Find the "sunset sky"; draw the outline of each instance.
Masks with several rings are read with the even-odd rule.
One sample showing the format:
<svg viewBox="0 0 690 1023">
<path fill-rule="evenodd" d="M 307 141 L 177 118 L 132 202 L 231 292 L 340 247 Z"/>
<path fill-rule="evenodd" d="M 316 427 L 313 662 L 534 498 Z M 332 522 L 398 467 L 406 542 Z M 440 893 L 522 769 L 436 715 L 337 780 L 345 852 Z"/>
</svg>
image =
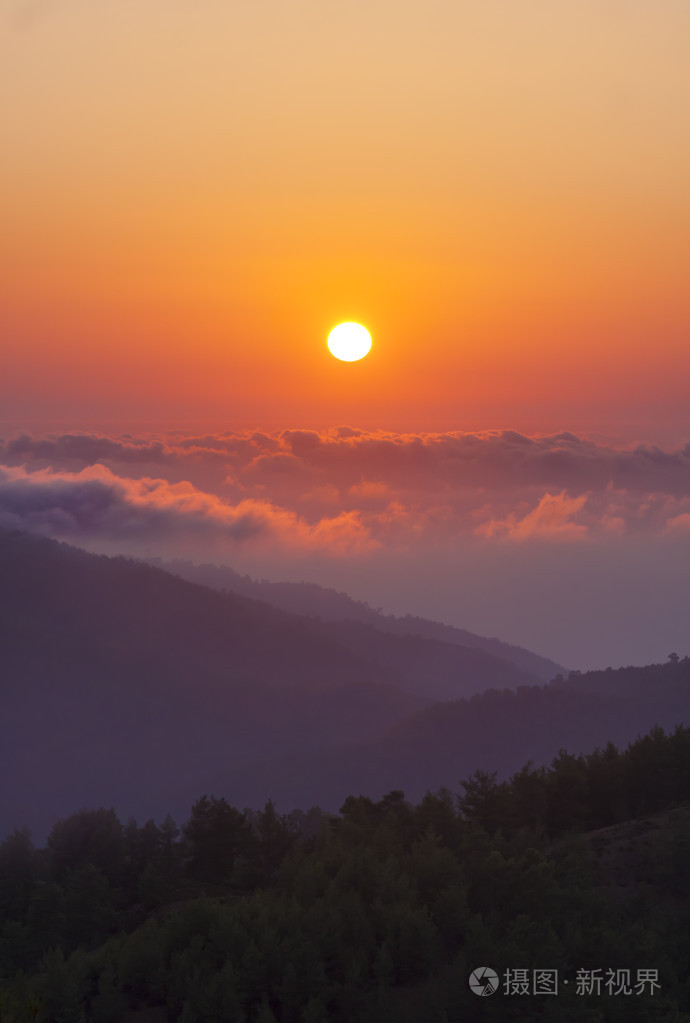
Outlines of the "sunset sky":
<svg viewBox="0 0 690 1023">
<path fill-rule="evenodd" d="M 685 0 L 254 0 L 0 0 L 0 438 L 0 525 L 22 525 L 101 549 L 213 557 L 268 576 L 317 578 L 397 611 L 419 611 L 539 649 L 569 664 L 665 656 L 686 634 L 676 603 L 690 596 L 681 572 L 690 540 L 690 131 L 690 4 Z M 352 365 L 336 361 L 325 346 L 329 330 L 343 319 L 363 323 L 374 337 L 371 355 Z M 604 611 L 621 619 L 613 632 L 595 634 Z M 607 604 L 588 607 L 588 586 Z"/>
<path fill-rule="evenodd" d="M 409 429 L 552 425 L 665 420 L 680 433 L 689 377 L 690 149 L 687 115 L 690 104 L 690 6 L 683 0 L 444 0 L 417 2 L 162 0 L 4 0 L 1 57 L 3 146 L 1 167 L 3 402 L 8 417 L 264 422 L 325 426 L 341 421 Z M 348 374 L 324 350 L 326 332 L 343 318 L 365 322 L 376 340 L 371 359 Z"/>
</svg>

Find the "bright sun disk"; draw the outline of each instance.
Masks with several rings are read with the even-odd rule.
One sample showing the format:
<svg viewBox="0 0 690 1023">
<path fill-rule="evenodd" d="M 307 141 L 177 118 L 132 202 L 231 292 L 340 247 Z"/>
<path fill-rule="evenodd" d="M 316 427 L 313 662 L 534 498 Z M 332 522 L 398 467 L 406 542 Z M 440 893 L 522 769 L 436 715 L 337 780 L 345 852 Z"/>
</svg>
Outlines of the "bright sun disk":
<svg viewBox="0 0 690 1023">
<path fill-rule="evenodd" d="M 335 327 L 328 336 L 328 347 L 331 353 L 339 360 L 349 362 L 358 361 L 369 353 L 372 343 L 370 333 L 361 325 L 354 322 L 344 322 Z"/>
</svg>

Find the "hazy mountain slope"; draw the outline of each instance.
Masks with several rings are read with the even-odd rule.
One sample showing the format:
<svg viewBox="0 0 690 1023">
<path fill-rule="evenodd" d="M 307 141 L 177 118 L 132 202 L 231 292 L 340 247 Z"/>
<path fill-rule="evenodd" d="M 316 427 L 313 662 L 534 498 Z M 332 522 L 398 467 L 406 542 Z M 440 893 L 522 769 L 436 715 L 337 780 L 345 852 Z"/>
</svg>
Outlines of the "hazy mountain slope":
<svg viewBox="0 0 690 1023">
<path fill-rule="evenodd" d="M 479 766 L 510 773 L 525 761 L 548 762 L 561 747 L 586 751 L 609 740 L 622 744 L 656 723 L 669 726 L 688 719 L 690 662 L 569 676 L 546 687 L 523 685 L 516 691 L 493 691 L 438 704 L 419 694 L 484 683 L 493 672 L 507 683 L 519 681 L 515 669 L 481 651 L 413 636 L 393 636 L 356 622 L 321 622 L 292 615 L 254 600 L 210 590 L 141 563 L 92 555 L 43 538 L 0 531 L 0 775 L 3 779 L 0 830 L 27 822 L 37 828 L 82 805 L 115 805 L 122 815 L 152 816 L 164 808 L 180 815 L 203 790 L 224 794 L 238 805 L 260 805 L 271 795 L 286 809 L 316 802 L 336 810 L 347 794 L 360 791 L 375 795 L 403 786 L 412 798 L 443 784 L 453 787 Z"/>
<path fill-rule="evenodd" d="M 293 756 L 272 764 L 252 764 L 244 774 L 241 786 L 227 775 L 208 780 L 211 787 L 232 799 L 236 791 L 249 805 L 267 792 L 285 807 L 313 802 L 335 810 L 349 793 L 364 793 L 376 799 L 392 788 L 402 788 L 413 801 L 442 785 L 458 791 L 460 781 L 478 768 L 497 771 L 503 778 L 518 769 L 529 759 L 538 764 L 548 763 L 564 748 L 574 753 L 590 751 L 611 741 L 623 746 L 656 724 L 666 728 L 690 721 L 690 658 L 675 664 L 653 665 L 646 668 L 588 673 L 559 684 L 484 693 L 465 700 L 436 704 L 405 719 L 373 741 Z"/>
<path fill-rule="evenodd" d="M 372 612 L 373 620 L 384 629 L 355 621 L 324 620 L 304 617 L 296 618 L 289 612 L 291 622 L 301 622 L 301 628 L 311 628 L 320 638 L 328 637 L 383 675 L 385 679 L 405 691 L 428 700 L 452 700 L 482 692 L 492 688 L 534 684 L 541 680 L 539 676 L 487 651 L 462 646 L 458 643 L 385 627 L 389 619 Z M 256 603 L 256 592 L 271 592 L 272 583 L 245 586 L 254 596 L 246 598 Z M 345 604 L 357 605 L 341 593 L 335 596 L 343 595 Z M 331 591 L 314 587 L 328 596 Z"/>
<path fill-rule="evenodd" d="M 399 617 L 384 614 L 363 602 L 355 600 L 344 593 L 310 583 L 274 582 L 255 580 L 239 574 L 229 567 L 206 564 L 199 565 L 183 560 L 164 562 L 154 558 L 153 563 L 186 579 L 220 590 L 224 590 L 260 600 L 287 611 L 328 621 L 354 621 L 373 626 L 378 630 L 401 635 L 414 635 L 484 651 L 515 665 L 523 672 L 543 682 L 548 682 L 564 670 L 562 666 L 547 658 L 495 638 L 484 637 L 452 626 L 410 615 Z"/>
<path fill-rule="evenodd" d="M 234 773 L 249 760 L 262 761 L 308 749 L 370 739 L 434 699 L 467 695 L 490 686 L 515 686 L 535 679 L 485 652 L 413 636 L 397 636 L 355 623 L 322 622 L 293 615 L 258 601 L 208 589 L 153 567 L 125 559 L 96 556 L 44 538 L 0 531 L 0 767 L 11 782 L 5 789 L 0 827 L 45 819 L 83 804 L 114 802 L 125 813 L 152 814 L 161 805 L 183 805 L 175 796 L 182 791 L 197 792 L 202 780 L 221 771 Z"/>
<path fill-rule="evenodd" d="M 164 790 L 173 793 L 180 784 L 253 757 L 267 757 L 323 742 L 340 742 L 372 735 L 426 702 L 394 687 L 394 672 L 369 662 L 339 644 L 314 623 L 249 600 L 208 590 L 143 564 L 91 555 L 49 540 L 18 533 L 0 532 L 0 770 L 4 781 L 0 826 L 53 817 L 84 803 L 115 803 L 126 812 L 155 812 L 151 794 Z"/>
<path fill-rule="evenodd" d="M 481 650 L 411 634 L 385 632 L 371 626 L 351 621 L 322 623 L 322 630 L 339 643 L 385 670 L 396 672 L 398 686 L 410 692 L 437 700 L 444 701 L 472 695 L 493 688 L 516 688 L 521 685 L 531 685 L 539 682 L 538 678 L 503 659 Z"/>
</svg>

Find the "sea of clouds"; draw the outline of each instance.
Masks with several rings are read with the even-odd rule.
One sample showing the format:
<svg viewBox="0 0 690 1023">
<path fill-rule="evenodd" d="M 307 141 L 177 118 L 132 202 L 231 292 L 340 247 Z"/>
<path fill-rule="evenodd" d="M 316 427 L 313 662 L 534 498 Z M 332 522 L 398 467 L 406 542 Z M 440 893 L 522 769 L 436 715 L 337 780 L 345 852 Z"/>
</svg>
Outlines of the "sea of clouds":
<svg viewBox="0 0 690 1023">
<path fill-rule="evenodd" d="M 103 552 L 221 562 L 269 578 L 307 578 L 344 589 L 390 611 L 426 614 L 530 646 L 573 666 L 658 659 L 687 635 L 679 605 L 687 607 L 690 573 L 677 571 L 690 551 L 690 445 L 671 452 L 649 444 L 614 448 L 568 432 L 532 437 L 512 431 L 421 433 L 370 432 L 343 426 L 329 430 L 242 431 L 194 436 L 171 433 L 152 436 L 77 434 L 8 437 L 0 442 L 0 527 L 28 530 Z"/>
</svg>

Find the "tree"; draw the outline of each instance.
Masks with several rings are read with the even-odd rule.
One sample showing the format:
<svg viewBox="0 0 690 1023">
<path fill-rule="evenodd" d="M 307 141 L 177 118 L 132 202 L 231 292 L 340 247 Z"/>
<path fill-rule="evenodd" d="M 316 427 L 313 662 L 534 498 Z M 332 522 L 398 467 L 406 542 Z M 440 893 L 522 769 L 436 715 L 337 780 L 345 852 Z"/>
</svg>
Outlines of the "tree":
<svg viewBox="0 0 690 1023">
<path fill-rule="evenodd" d="M 427 832 L 429 827 L 438 835 L 444 845 L 452 849 L 456 848 L 458 844 L 462 827 L 455 810 L 453 794 L 446 788 L 441 788 L 436 793 L 427 792 L 420 803 L 415 807 L 413 816 L 415 831 L 420 836 Z"/>
<path fill-rule="evenodd" d="M 271 878 L 284 859 L 295 840 L 295 831 L 287 817 L 278 815 L 273 801 L 269 799 L 265 805 L 263 812 L 259 813 L 256 825 L 259 839 L 259 856 L 264 880 Z"/>
<path fill-rule="evenodd" d="M 229 805 L 226 800 L 204 795 L 192 807 L 190 818 L 182 828 L 187 846 L 187 868 L 189 875 L 204 883 L 219 884 L 228 880 L 236 858 L 248 852 L 251 844 L 251 832 L 244 813 Z"/>
<path fill-rule="evenodd" d="M 84 1023 L 84 992 L 83 961 L 73 957 L 69 962 L 65 961 L 63 952 L 60 948 L 46 953 L 43 964 L 43 971 L 39 978 L 39 996 L 43 1003 L 46 1014 L 51 1023 Z"/>
<path fill-rule="evenodd" d="M 65 878 L 65 901 L 66 931 L 67 937 L 72 947 L 81 944 L 89 946 L 105 937 L 114 927 L 117 919 L 113 903 L 113 895 L 107 880 L 101 871 L 90 863 L 68 873 Z"/>
<path fill-rule="evenodd" d="M 481 826 L 490 834 L 494 832 L 506 821 L 507 813 L 506 784 L 496 782 L 497 773 L 478 769 L 466 780 L 461 782 L 465 791 L 463 795 L 458 798 L 459 807 L 464 818 Z"/>
<path fill-rule="evenodd" d="M 588 817 L 588 826 L 592 828 L 601 828 L 626 817 L 626 809 L 624 801 L 623 779 L 621 767 L 621 755 L 615 745 L 609 741 L 604 750 L 597 749 L 586 758 Z"/>
<path fill-rule="evenodd" d="M 163 840 L 162 833 L 153 820 L 148 821 L 140 828 L 134 820 L 130 820 L 124 829 L 124 836 L 126 847 L 127 864 L 129 873 L 135 877 L 140 875 L 149 864 L 156 859 Z"/>
<path fill-rule="evenodd" d="M 60 882 L 67 871 L 90 865 L 101 870 L 112 885 L 118 885 L 122 879 L 125 862 L 125 842 L 122 825 L 113 809 L 100 808 L 96 810 L 82 810 L 56 823 L 47 839 L 47 847 L 50 853 L 55 877 Z"/>
<path fill-rule="evenodd" d="M 178 864 L 178 857 L 179 847 L 177 840 L 180 834 L 180 831 L 171 815 L 167 814 L 160 828 L 162 868 L 165 878 L 169 881 L 176 871 Z"/>
<path fill-rule="evenodd" d="M 362 795 L 355 797 L 350 795 L 345 800 L 339 811 L 342 817 L 349 823 L 362 827 L 373 826 L 376 821 L 375 805 L 370 798 Z"/>
<path fill-rule="evenodd" d="M 514 829 L 525 827 L 535 830 L 544 825 L 547 813 L 548 797 L 548 790 L 546 778 L 546 770 L 542 767 L 536 769 L 531 760 L 510 778 L 509 787 L 508 812 L 510 825 Z"/>
<path fill-rule="evenodd" d="M 39 883 L 37 887 L 29 908 L 27 916 L 28 936 L 31 959 L 35 962 L 49 949 L 60 945 L 65 941 L 66 923 L 66 910 L 64 889 L 58 885 L 50 883 Z"/>
<path fill-rule="evenodd" d="M 550 834 L 556 834 L 585 826 L 587 819 L 587 775 L 585 757 L 573 755 L 562 749 L 552 763 L 549 775 L 549 800 L 547 825 Z"/>
<path fill-rule="evenodd" d="M 37 874 L 37 857 L 28 828 L 14 830 L 0 845 L 0 918 L 20 919 L 25 913 L 35 886 Z"/>
</svg>

